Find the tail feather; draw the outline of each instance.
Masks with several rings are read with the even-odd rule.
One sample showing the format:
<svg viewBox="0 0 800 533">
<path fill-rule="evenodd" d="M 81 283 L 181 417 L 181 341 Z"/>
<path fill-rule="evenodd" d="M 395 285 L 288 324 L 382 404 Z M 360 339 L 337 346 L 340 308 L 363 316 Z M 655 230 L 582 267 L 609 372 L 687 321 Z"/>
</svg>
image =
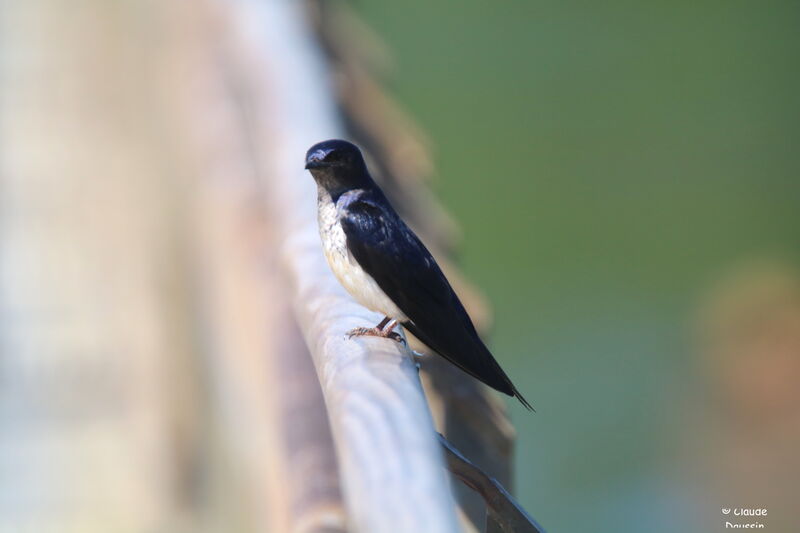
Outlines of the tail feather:
<svg viewBox="0 0 800 533">
<path fill-rule="evenodd" d="M 515 397 L 525 408 L 531 411 L 536 411 L 514 385 L 486 347 L 476 334 L 474 339 L 466 335 L 460 338 L 456 346 L 450 349 L 444 349 L 423 332 L 412 322 L 408 321 L 401 325 L 426 345 L 463 371 L 492 388 L 509 396 Z"/>
<path fill-rule="evenodd" d="M 522 405 L 529 411 L 536 412 L 536 410 L 532 406 L 522 395 L 516 388 L 512 383 L 512 390 L 513 394 Z"/>
</svg>

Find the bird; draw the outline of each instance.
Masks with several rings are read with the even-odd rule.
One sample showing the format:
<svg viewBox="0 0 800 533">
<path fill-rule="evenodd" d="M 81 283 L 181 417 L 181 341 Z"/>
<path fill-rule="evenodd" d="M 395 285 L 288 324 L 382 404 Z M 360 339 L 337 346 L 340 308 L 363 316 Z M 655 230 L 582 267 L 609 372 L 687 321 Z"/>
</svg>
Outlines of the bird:
<svg viewBox="0 0 800 533">
<path fill-rule="evenodd" d="M 374 327 L 359 327 L 348 332 L 348 336 L 377 336 L 404 342 L 395 330 L 398 323 L 431 349 L 462 370 L 495 390 L 516 398 L 529 410 L 534 410 L 508 377 L 479 336 L 466 310 L 429 250 L 401 218 L 370 174 L 360 150 L 355 144 L 344 140 L 333 139 L 316 143 L 306 152 L 305 167 L 316 181 L 319 232 L 325 257 L 336 278 L 357 302 L 369 309 L 384 314 L 384 319 Z"/>
</svg>

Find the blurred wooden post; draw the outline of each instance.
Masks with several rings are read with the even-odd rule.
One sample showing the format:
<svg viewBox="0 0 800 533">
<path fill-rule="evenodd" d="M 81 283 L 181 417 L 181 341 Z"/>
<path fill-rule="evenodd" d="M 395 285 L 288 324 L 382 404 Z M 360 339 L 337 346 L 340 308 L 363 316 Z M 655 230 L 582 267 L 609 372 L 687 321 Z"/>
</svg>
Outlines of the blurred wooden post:
<svg viewBox="0 0 800 533">
<path fill-rule="evenodd" d="M 146 58 L 158 48 L 148 31 L 153 13 L 136 2 L 94 2 L 79 0 L 72 2 L 2 2 L 0 38 L 0 531 L 100 531 L 133 532 L 180 529 L 188 503 L 182 488 L 189 463 L 174 460 L 193 458 L 196 426 L 195 373 L 190 363 L 187 321 L 182 304 L 185 293 L 180 272 L 182 261 L 175 243 L 177 183 L 169 178 L 169 154 L 164 148 L 151 82 L 156 72 Z"/>
</svg>

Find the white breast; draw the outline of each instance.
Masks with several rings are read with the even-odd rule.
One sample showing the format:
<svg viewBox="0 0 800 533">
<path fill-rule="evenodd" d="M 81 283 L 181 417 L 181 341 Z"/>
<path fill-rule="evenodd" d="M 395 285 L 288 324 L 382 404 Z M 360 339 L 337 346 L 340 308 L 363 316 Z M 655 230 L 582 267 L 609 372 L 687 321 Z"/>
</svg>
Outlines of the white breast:
<svg viewBox="0 0 800 533">
<path fill-rule="evenodd" d="M 363 270 L 347 249 L 345 235 L 338 219 L 337 209 L 330 196 L 327 192 L 320 188 L 318 192 L 318 217 L 319 229 L 325 255 L 328 262 L 333 272 L 341 284 L 357 302 L 371 310 L 382 313 L 386 316 L 402 322 L 408 319 L 405 315 L 383 291 L 372 277 Z"/>
</svg>

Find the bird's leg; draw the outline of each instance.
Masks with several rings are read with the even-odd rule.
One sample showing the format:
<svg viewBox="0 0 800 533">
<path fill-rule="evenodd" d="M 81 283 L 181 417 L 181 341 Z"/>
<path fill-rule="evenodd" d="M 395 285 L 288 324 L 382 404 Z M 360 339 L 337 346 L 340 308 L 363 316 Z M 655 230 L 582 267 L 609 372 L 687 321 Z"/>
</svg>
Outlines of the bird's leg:
<svg viewBox="0 0 800 533">
<path fill-rule="evenodd" d="M 397 326 L 398 322 L 397 320 L 391 320 L 386 324 L 385 324 L 381 331 L 381 336 L 386 338 L 390 338 L 398 342 L 405 342 L 401 335 L 393 330 Z"/>
<path fill-rule="evenodd" d="M 385 317 L 379 324 L 372 328 L 358 327 L 351 330 L 347 333 L 349 339 L 355 336 L 375 336 L 392 339 L 399 342 L 403 342 L 402 336 L 392 330 L 397 326 L 397 321 L 392 319 L 389 317 Z"/>
</svg>

